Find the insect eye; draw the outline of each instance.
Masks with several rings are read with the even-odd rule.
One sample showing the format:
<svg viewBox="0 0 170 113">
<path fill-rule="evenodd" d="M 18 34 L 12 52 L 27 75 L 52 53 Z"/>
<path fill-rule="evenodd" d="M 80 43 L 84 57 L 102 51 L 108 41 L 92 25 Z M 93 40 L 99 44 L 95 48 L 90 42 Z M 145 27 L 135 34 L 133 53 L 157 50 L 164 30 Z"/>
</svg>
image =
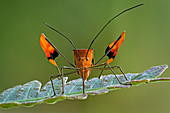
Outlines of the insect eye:
<svg viewBox="0 0 170 113">
<path fill-rule="evenodd" d="M 90 60 L 88 59 L 90 58 L 86 57 L 86 61 Z"/>
</svg>

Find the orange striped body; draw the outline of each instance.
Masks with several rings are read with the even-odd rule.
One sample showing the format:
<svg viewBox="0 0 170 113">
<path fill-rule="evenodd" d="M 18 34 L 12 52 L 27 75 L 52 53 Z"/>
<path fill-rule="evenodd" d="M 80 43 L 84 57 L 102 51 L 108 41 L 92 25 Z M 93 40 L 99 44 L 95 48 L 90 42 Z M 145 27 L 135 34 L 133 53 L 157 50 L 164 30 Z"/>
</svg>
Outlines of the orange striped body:
<svg viewBox="0 0 170 113">
<path fill-rule="evenodd" d="M 93 49 L 90 49 L 88 54 L 87 57 L 88 60 L 86 60 L 86 54 L 88 49 L 78 49 L 78 51 L 80 55 L 80 59 L 79 61 L 79 56 L 76 50 L 72 50 L 74 51 L 74 54 L 75 64 L 77 68 L 81 68 L 82 69 L 78 72 L 81 77 L 83 80 L 84 81 L 87 79 L 91 71 L 86 67 L 88 67 L 92 66 L 93 54 Z"/>
<path fill-rule="evenodd" d="M 78 71 L 78 73 L 81 77 L 83 80 L 84 82 L 87 79 L 91 71 L 87 68 L 90 67 L 93 65 L 93 49 L 90 49 L 87 55 L 87 60 L 86 58 L 86 54 L 88 50 L 89 49 L 79 49 L 77 50 L 73 50 L 74 52 L 75 67 L 78 68 L 82 68 L 80 69 L 82 70 Z M 55 61 L 55 58 L 59 55 L 57 51 L 54 47 L 51 42 L 50 43 L 46 36 L 42 33 L 40 39 L 40 43 L 42 48 L 45 53 L 47 58 L 48 58 L 49 62 L 53 64 L 54 66 L 58 66 L 57 65 Z M 123 42 L 125 38 L 125 31 L 123 31 L 119 38 L 115 41 L 110 44 L 106 49 L 105 53 L 110 49 L 112 50 L 106 55 L 109 57 L 109 61 L 108 59 L 107 63 L 111 63 L 114 59 L 117 54 L 118 50 Z M 77 54 L 79 53 L 80 54 L 80 58 L 79 59 L 79 55 Z M 112 47 L 113 45 L 113 49 Z M 77 52 L 78 50 L 78 53 Z"/>
</svg>

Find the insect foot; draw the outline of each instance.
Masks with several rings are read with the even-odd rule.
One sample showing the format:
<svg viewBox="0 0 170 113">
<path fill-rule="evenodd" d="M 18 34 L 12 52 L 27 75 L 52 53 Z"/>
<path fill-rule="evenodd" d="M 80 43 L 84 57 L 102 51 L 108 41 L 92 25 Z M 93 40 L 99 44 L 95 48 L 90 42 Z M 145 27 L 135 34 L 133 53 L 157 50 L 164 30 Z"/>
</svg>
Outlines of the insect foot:
<svg viewBox="0 0 170 113">
<path fill-rule="evenodd" d="M 132 86 L 133 85 L 129 82 L 125 82 L 127 83 L 123 83 L 122 85 L 128 85 Z"/>
</svg>

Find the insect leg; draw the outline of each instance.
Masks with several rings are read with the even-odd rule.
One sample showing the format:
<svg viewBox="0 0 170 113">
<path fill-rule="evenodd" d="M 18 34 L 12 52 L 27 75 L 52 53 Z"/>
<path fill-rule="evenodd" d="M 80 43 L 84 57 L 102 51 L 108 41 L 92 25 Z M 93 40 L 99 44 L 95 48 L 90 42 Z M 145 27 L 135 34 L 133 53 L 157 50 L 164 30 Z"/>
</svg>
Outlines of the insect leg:
<svg viewBox="0 0 170 113">
<path fill-rule="evenodd" d="M 58 66 L 56 64 L 55 68 L 56 67 L 59 74 L 61 74 L 61 73 Z"/>
<path fill-rule="evenodd" d="M 54 97 L 56 95 L 55 88 L 54 90 L 54 85 L 52 80 L 53 78 L 57 78 L 57 77 L 52 75 L 51 77 L 50 75 L 50 79 L 53 90 L 54 94 Z M 56 67 L 59 74 L 61 75 L 61 73 L 56 63 L 55 67 Z"/>
<path fill-rule="evenodd" d="M 131 85 L 131 84 L 126 76 L 123 71 L 119 66 L 113 66 L 111 67 L 107 62 L 104 68 L 96 68 L 92 67 L 91 69 L 91 67 L 88 69 L 93 70 L 102 70 L 102 73 L 105 69 L 106 70 L 110 69 L 115 76 L 119 83 L 123 85 Z M 122 83 L 117 76 L 113 70 L 115 68 L 119 68 L 119 69 L 127 81 L 127 83 Z M 106 67 L 107 64 L 108 67 Z"/>
<path fill-rule="evenodd" d="M 120 66 L 114 66 L 110 68 L 114 69 L 112 68 L 118 68 L 121 72 L 127 81 L 129 82 L 129 81 L 124 72 L 123 71 Z"/>
<path fill-rule="evenodd" d="M 91 66 L 90 68 L 97 67 L 104 65 L 103 69 L 105 69 L 107 63 L 101 63 L 103 64 L 99 64 Z M 98 75 L 99 80 L 104 70 L 100 69 L 102 70 L 99 76 Z"/>
<path fill-rule="evenodd" d="M 84 76 L 84 71 L 83 74 L 83 79 L 82 77 L 83 85 L 83 94 L 85 94 L 85 89 Z"/>
<path fill-rule="evenodd" d="M 98 67 L 104 65 L 103 69 L 106 67 L 106 63 L 101 63 L 103 64 L 94 65 L 89 68 L 94 67 Z M 98 77 L 100 79 L 101 76 L 104 70 L 103 70 L 102 70 Z"/>
<path fill-rule="evenodd" d="M 63 66 L 61 69 L 61 73 L 62 85 L 62 96 L 64 93 L 64 85 L 63 74 L 64 76 L 63 70 L 66 69 L 76 70 L 77 71 L 82 69 L 78 68 L 70 67 Z"/>
<path fill-rule="evenodd" d="M 101 76 L 104 70 L 103 69 L 98 77 L 100 79 Z M 103 68 L 105 68 L 107 66 L 105 65 Z"/>
<path fill-rule="evenodd" d="M 56 94 L 53 83 L 52 79 L 54 78 L 58 78 L 52 75 L 51 77 L 50 75 L 50 79 L 53 90 L 54 94 L 53 96 L 57 95 Z"/>
<path fill-rule="evenodd" d="M 128 82 L 129 82 L 129 81 L 125 74 L 121 68 L 120 66 L 113 66 L 110 68 L 115 69 L 113 68 L 118 68 L 125 78 Z M 100 79 L 101 76 L 104 70 L 102 70 L 98 78 Z M 105 68 L 107 66 L 105 65 L 103 68 Z M 107 62 L 106 64 L 108 64 Z"/>
<path fill-rule="evenodd" d="M 85 94 L 85 89 L 84 76 L 84 70 L 83 73 L 83 79 L 82 77 L 83 85 L 83 94 Z M 83 71 L 84 69 L 84 61 L 83 63 Z"/>
<path fill-rule="evenodd" d="M 56 75 L 54 75 L 50 76 L 50 79 L 53 90 L 54 94 L 54 96 L 56 96 L 55 87 L 54 89 L 53 81 L 52 81 L 54 78 L 61 77 L 62 75 L 60 74 Z M 76 71 L 72 71 L 67 73 L 63 73 L 63 74 L 63 76 L 67 75 L 69 75 L 77 72 L 77 69 Z"/>
<path fill-rule="evenodd" d="M 119 66 L 115 66 L 111 67 L 108 63 L 106 63 L 112 72 L 115 76 L 119 83 L 123 85 L 131 85 L 131 84 L 122 70 Z M 122 83 L 114 72 L 113 69 L 114 68 L 119 68 L 123 75 L 127 81 L 127 83 Z"/>
</svg>

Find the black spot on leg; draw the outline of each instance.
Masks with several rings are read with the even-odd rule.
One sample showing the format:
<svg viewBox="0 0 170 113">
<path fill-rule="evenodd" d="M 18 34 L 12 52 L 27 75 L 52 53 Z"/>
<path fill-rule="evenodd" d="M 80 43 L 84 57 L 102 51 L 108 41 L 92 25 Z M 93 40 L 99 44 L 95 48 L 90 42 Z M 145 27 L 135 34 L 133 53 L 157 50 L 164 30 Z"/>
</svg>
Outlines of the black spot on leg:
<svg viewBox="0 0 170 113">
<path fill-rule="evenodd" d="M 57 57 L 58 57 L 59 54 L 55 51 L 52 53 L 50 53 L 51 56 L 53 60 Z"/>
<path fill-rule="evenodd" d="M 115 53 L 110 51 L 110 52 L 106 55 L 110 58 L 108 59 L 113 58 L 116 56 L 113 56 L 114 54 Z M 108 46 L 105 51 L 106 54 L 109 50 L 111 48 Z"/>
</svg>

